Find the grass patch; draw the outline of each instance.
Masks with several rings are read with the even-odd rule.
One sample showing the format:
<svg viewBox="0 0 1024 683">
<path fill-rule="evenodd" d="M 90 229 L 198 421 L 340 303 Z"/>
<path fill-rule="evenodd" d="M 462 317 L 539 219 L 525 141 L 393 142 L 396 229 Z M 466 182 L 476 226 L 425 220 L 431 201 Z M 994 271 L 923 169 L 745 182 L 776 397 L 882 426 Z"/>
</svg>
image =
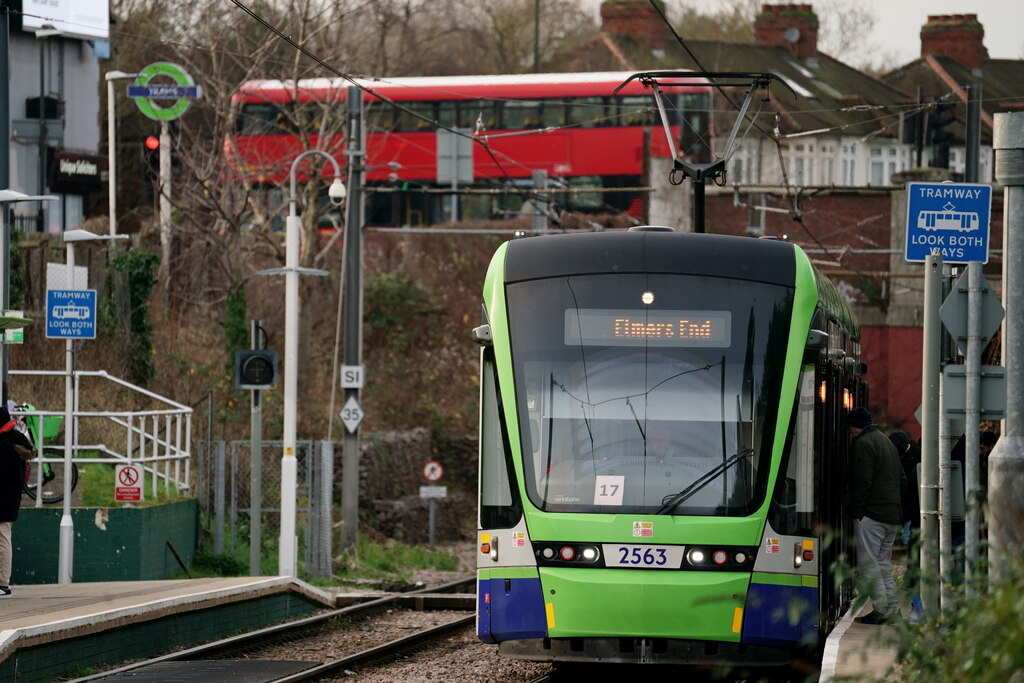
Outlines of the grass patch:
<svg viewBox="0 0 1024 683">
<path fill-rule="evenodd" d="M 79 474 L 78 488 L 81 492 L 83 507 L 117 507 L 125 504 L 115 501 L 115 465 L 103 463 L 87 464 L 78 462 Z M 144 501 L 132 504 L 139 508 L 176 502 L 186 499 L 190 496 L 180 494 L 172 483 L 169 493 L 162 480 L 158 484 L 157 498 L 152 496 L 152 481 L 149 477 L 150 473 L 146 472 L 143 491 Z M 99 457 L 95 454 L 85 453 L 84 457 Z"/>
<path fill-rule="evenodd" d="M 359 533 L 357 557 L 338 570 L 339 576 L 346 579 L 359 578 L 368 578 L 372 579 L 389 578 L 409 580 L 413 571 L 427 569 L 443 571 L 456 571 L 459 567 L 459 558 L 452 553 L 442 550 L 432 550 L 419 546 L 404 545 L 391 539 L 374 540 L 367 534 Z"/>
</svg>

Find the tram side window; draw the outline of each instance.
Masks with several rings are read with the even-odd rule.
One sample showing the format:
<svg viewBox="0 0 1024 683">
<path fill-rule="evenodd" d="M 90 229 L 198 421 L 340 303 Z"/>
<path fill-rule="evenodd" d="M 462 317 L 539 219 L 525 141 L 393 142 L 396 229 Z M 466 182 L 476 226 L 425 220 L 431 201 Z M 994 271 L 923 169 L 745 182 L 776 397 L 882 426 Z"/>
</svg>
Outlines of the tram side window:
<svg viewBox="0 0 1024 683">
<path fill-rule="evenodd" d="M 792 421 L 792 429 L 788 441 L 789 447 L 784 457 L 772 498 L 770 514 L 770 523 L 775 533 L 792 535 L 811 528 L 811 518 L 814 512 L 814 432 L 815 410 L 815 366 L 804 366 L 800 376 L 800 393 L 795 407 L 796 413 Z"/>
<path fill-rule="evenodd" d="M 505 444 L 497 393 L 496 370 L 494 366 L 493 351 L 485 349 L 482 363 L 481 380 L 481 412 L 479 446 L 480 454 L 480 493 L 479 519 L 481 529 L 510 528 L 517 524 L 522 514 L 521 505 L 517 492 L 513 488 L 510 476 L 511 460 Z"/>
<path fill-rule="evenodd" d="M 436 121 L 435 102 L 405 102 L 401 104 L 404 109 L 399 109 L 396 121 L 396 129 L 400 131 L 429 131 L 435 128 L 434 121 Z"/>
</svg>

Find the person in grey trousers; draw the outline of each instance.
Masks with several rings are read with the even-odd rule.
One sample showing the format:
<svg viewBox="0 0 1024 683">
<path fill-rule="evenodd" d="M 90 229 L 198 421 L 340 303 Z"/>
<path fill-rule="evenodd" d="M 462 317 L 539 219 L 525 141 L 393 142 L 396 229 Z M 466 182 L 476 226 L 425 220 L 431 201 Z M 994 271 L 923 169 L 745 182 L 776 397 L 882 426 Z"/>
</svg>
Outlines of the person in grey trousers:
<svg viewBox="0 0 1024 683">
<path fill-rule="evenodd" d="M 886 435 L 873 422 L 870 414 L 865 407 L 857 407 L 848 413 L 847 424 L 851 438 L 851 482 L 850 509 L 857 545 L 857 563 L 860 585 L 872 600 L 874 612 L 854 620 L 859 623 L 872 624 L 890 623 L 900 615 L 891 557 L 894 542 L 901 529 L 901 499 L 906 480 L 897 450 Z"/>
</svg>

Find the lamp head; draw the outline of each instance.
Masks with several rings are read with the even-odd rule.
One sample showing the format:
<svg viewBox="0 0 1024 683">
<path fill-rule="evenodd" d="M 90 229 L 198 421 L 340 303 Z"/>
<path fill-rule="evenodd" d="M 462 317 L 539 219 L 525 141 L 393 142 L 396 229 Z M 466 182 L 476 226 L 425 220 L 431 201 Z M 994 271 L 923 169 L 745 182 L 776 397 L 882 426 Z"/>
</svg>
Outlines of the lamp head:
<svg viewBox="0 0 1024 683">
<path fill-rule="evenodd" d="M 328 189 L 328 196 L 332 205 L 339 206 L 343 204 L 345 200 L 347 192 L 344 184 L 340 178 L 336 177 Z"/>
</svg>

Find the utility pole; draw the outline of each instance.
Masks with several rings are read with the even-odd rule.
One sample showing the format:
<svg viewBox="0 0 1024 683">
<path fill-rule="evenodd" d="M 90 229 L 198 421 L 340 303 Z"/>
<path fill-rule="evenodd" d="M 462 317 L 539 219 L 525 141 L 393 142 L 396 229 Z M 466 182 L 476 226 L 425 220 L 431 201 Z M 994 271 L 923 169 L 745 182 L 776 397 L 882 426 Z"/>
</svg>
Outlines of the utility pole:
<svg viewBox="0 0 1024 683">
<path fill-rule="evenodd" d="M 251 449 L 250 474 L 250 524 L 249 531 L 250 553 L 250 576 L 261 576 L 261 527 L 262 505 L 262 423 L 261 390 L 255 388 L 251 393 L 251 435 L 250 439 Z M 258 350 L 263 349 L 261 320 L 251 320 L 251 349 Z"/>
<path fill-rule="evenodd" d="M 981 118 L 982 84 L 973 83 L 965 86 L 967 94 L 967 116 L 965 146 L 966 158 L 965 181 L 971 183 L 978 183 L 981 140 Z"/>
<path fill-rule="evenodd" d="M 999 440 L 989 457 L 989 502 L 990 580 L 995 585 L 1009 578 L 1015 560 L 1019 562 L 1024 554 L 1024 500 L 1018 489 L 1024 482 L 1024 372 L 1020 371 L 1024 358 L 1024 113 L 998 113 L 994 115 L 993 146 L 995 153 L 995 178 L 1004 188 L 1003 275 L 1003 304 L 1005 311 L 1002 330 L 1002 364 L 1006 369 L 1006 411 Z"/>
<path fill-rule="evenodd" d="M 926 256 L 924 280 L 924 311 L 922 369 L 921 445 L 922 449 L 921 478 L 919 482 L 921 538 L 920 558 L 921 576 L 925 579 L 921 583 L 922 604 L 926 615 L 934 619 L 939 613 L 939 587 L 930 578 L 936 576 L 939 563 L 939 526 L 938 522 L 939 508 L 939 385 L 941 369 L 941 326 L 939 311 L 942 301 L 942 283 L 943 261 L 939 253 Z"/>
<path fill-rule="evenodd" d="M 345 310 L 344 347 L 344 366 L 360 366 L 362 354 L 362 310 L 363 296 L 361 279 L 362 271 L 363 169 L 364 153 L 363 98 L 360 88 L 350 87 L 347 91 L 347 120 L 348 132 L 346 150 L 348 161 L 348 182 L 346 217 L 344 303 Z M 359 424 L 363 418 L 359 401 L 359 387 L 345 387 L 342 417 L 346 430 L 343 438 L 342 485 L 341 505 L 342 511 L 341 544 L 343 550 L 351 555 L 357 549 L 358 533 L 359 462 Z"/>
</svg>

